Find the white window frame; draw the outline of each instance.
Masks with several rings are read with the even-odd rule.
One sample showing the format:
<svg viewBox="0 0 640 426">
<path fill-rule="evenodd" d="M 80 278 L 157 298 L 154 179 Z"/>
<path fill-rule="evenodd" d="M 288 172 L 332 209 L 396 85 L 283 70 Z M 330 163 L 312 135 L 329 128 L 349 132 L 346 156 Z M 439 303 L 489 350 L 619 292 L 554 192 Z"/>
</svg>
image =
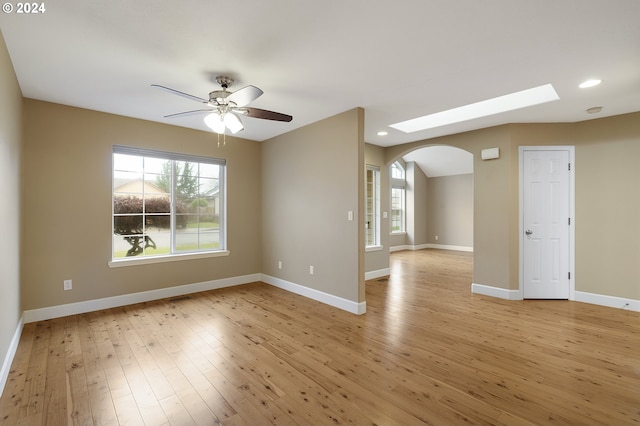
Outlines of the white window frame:
<svg viewBox="0 0 640 426">
<path fill-rule="evenodd" d="M 373 165 L 366 165 L 365 186 L 365 251 L 374 251 L 382 249 L 380 235 L 380 167 Z M 373 232 L 373 238 L 370 238 L 369 230 Z M 370 173 L 372 178 L 372 182 L 368 181 Z"/>
<path fill-rule="evenodd" d="M 390 222 L 391 234 L 402 234 L 406 233 L 406 170 L 398 160 L 390 166 L 391 184 L 390 199 L 391 197 L 391 218 Z M 395 220 L 394 216 L 393 201 L 393 195 L 394 189 L 401 190 L 401 207 L 400 209 L 401 213 L 399 218 L 400 222 L 400 230 L 393 230 L 393 225 Z M 394 168 L 400 171 L 401 177 L 393 177 L 398 174 L 394 172 Z"/>
<path fill-rule="evenodd" d="M 114 204 L 114 186 L 112 182 L 111 238 L 112 242 L 111 259 L 108 263 L 109 267 L 118 267 L 195 259 L 226 256 L 231 253 L 227 250 L 226 228 L 227 223 L 226 206 L 226 160 L 222 159 L 139 148 L 117 145 L 113 145 L 112 158 L 114 154 L 120 154 L 144 157 L 160 158 L 172 161 L 171 174 L 172 187 L 170 197 L 171 202 L 170 225 L 171 253 L 167 254 L 145 257 L 137 257 L 113 258 L 114 219 L 115 215 L 113 208 Z M 180 161 L 194 163 L 220 165 L 219 184 L 219 249 L 203 249 L 177 252 L 175 247 L 176 223 L 176 213 L 174 209 L 174 198 L 176 182 L 175 176 L 176 172 L 175 162 Z M 112 162 L 112 181 L 115 176 L 114 166 Z"/>
</svg>

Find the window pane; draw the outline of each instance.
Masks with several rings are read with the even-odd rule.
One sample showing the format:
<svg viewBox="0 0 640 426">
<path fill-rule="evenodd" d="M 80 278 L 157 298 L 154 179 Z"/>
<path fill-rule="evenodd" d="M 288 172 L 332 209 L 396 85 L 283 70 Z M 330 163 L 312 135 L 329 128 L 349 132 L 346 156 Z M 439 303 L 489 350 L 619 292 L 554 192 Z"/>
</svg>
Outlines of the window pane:
<svg viewBox="0 0 640 426">
<path fill-rule="evenodd" d="M 115 194 L 142 194 L 142 186 L 138 183 L 142 181 L 142 173 L 134 172 L 118 172 L 114 173 L 113 186 L 113 190 Z"/>
<path fill-rule="evenodd" d="M 199 225 L 199 215 L 186 214 L 188 215 L 176 215 L 176 221 L 179 225 L 177 223 L 177 227 L 184 230 L 183 232 L 197 233 Z"/>
<path fill-rule="evenodd" d="M 143 170 L 143 157 L 129 155 L 123 154 L 113 154 L 113 163 L 114 171 L 118 172 L 119 171 L 134 172 L 141 173 Z"/>
<path fill-rule="evenodd" d="M 185 251 L 194 251 L 199 249 L 199 240 L 198 223 L 193 221 L 188 223 L 186 227 L 183 229 L 178 230 L 175 234 L 175 245 L 176 251 L 180 252 Z"/>
<path fill-rule="evenodd" d="M 176 251 L 179 252 L 203 250 L 214 250 L 220 248 L 220 234 L 218 230 L 203 232 L 198 232 L 195 230 L 190 230 L 176 233 Z"/>
<path fill-rule="evenodd" d="M 161 228 L 152 227 L 148 228 L 143 246 L 144 250 L 143 256 L 166 255 L 171 253 L 171 233 L 169 227 Z"/>
<path fill-rule="evenodd" d="M 144 249 L 144 238 L 142 235 L 130 236 L 124 236 L 114 235 L 113 240 L 113 258 L 123 258 L 131 256 L 136 256 L 142 253 Z M 137 246 L 142 248 L 139 250 L 137 250 Z M 142 241 L 142 247 L 140 244 Z"/>
<path fill-rule="evenodd" d="M 404 232 L 405 198 L 404 200 L 405 190 L 402 188 L 392 188 L 391 213 L 391 232 Z"/>
<path fill-rule="evenodd" d="M 200 177 L 199 182 L 198 194 L 203 195 L 216 195 L 219 191 L 219 181 L 216 177 L 215 179 L 209 178 L 204 178 Z"/>
<path fill-rule="evenodd" d="M 212 232 L 202 232 L 200 235 L 200 244 L 199 248 L 202 250 L 218 249 L 220 246 L 220 236 L 219 231 L 216 230 Z"/>
<path fill-rule="evenodd" d="M 170 214 L 145 214 L 145 232 L 147 233 L 153 230 L 170 229 L 171 225 L 171 218 Z"/>
<path fill-rule="evenodd" d="M 144 185 L 142 189 L 145 195 L 167 195 L 171 193 L 170 184 L 170 176 L 166 184 L 163 181 L 164 177 L 162 175 L 147 173 L 145 172 L 143 182 L 144 180 Z"/>
<path fill-rule="evenodd" d="M 155 213 L 164 213 L 171 214 L 171 207 L 170 198 L 168 194 L 164 196 L 155 194 L 151 196 L 145 196 L 144 201 L 144 210 L 146 214 Z"/>
<path fill-rule="evenodd" d="M 217 179 L 219 176 L 220 165 L 207 164 L 205 163 L 200 163 L 200 172 L 199 174 L 201 178 L 213 178 Z"/>
<path fill-rule="evenodd" d="M 161 160 L 156 163 L 152 164 L 154 168 L 146 169 L 147 175 L 147 181 L 151 183 L 160 191 L 167 194 L 170 194 L 172 190 L 172 162 L 168 160 Z"/>
<path fill-rule="evenodd" d="M 193 163 L 181 161 L 176 161 L 176 194 L 186 200 L 190 200 L 197 196 L 198 192 L 198 178 L 197 174 L 198 170 L 198 163 Z"/>
<path fill-rule="evenodd" d="M 201 200 L 201 206 L 199 211 L 201 224 L 206 224 L 206 227 L 210 227 L 219 228 L 220 219 L 219 202 L 219 197 L 202 197 Z"/>
<path fill-rule="evenodd" d="M 139 215 L 124 215 L 114 216 L 114 233 L 120 235 L 128 235 L 143 234 L 143 215 Z"/>
<path fill-rule="evenodd" d="M 144 169 L 145 173 L 162 174 L 170 174 L 170 169 L 171 161 L 162 158 L 144 157 Z"/>
<path fill-rule="evenodd" d="M 394 179 L 403 179 L 405 178 L 404 173 L 404 169 L 400 163 L 398 162 L 394 162 L 391 167 L 391 177 Z"/>
</svg>

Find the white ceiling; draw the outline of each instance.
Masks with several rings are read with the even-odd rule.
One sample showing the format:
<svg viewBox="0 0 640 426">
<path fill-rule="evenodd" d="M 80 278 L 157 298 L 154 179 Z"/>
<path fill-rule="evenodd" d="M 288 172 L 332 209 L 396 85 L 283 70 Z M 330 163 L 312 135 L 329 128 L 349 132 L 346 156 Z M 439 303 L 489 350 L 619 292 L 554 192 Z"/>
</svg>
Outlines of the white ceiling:
<svg viewBox="0 0 640 426">
<path fill-rule="evenodd" d="M 428 177 L 438 177 L 473 173 L 473 154 L 467 151 L 457 148 L 449 146 L 429 146 L 410 152 L 402 157 L 405 162 L 415 162 Z"/>
<path fill-rule="evenodd" d="M 365 109 L 365 141 L 387 146 L 511 122 L 572 122 L 640 110 L 640 0 L 455 0 L 321 0 L 184 0 L 58 0 L 45 3 L 44 14 L 0 13 L 0 24 L 24 97 L 32 98 L 186 127 L 207 130 L 200 117 L 164 119 L 163 115 L 200 108 L 198 103 L 149 87 L 154 83 L 203 97 L 216 88 L 215 75 L 229 74 L 238 80 L 231 90 L 252 84 L 266 92 L 250 106 L 291 114 L 295 118 L 290 123 L 244 118 L 245 126 L 239 137 L 261 141 L 358 106 Z M 552 83 L 560 97 L 559 101 L 407 135 L 387 126 L 396 122 L 545 84 Z M 604 83 L 592 89 L 578 89 L 577 84 L 590 77 L 602 78 Z M 584 110 L 602 105 L 602 112 L 591 116 Z M 376 135 L 381 129 L 390 132 L 385 138 Z"/>
</svg>

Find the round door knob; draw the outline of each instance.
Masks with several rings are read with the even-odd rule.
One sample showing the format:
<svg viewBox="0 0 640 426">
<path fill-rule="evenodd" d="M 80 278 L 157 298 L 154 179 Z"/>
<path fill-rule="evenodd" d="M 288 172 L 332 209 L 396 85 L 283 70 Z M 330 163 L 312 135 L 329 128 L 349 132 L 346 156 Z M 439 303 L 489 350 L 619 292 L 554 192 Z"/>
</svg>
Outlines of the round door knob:
<svg viewBox="0 0 640 426">
<path fill-rule="evenodd" d="M 528 236 L 529 236 L 533 234 L 533 231 L 532 230 L 528 230 L 524 233 Z"/>
</svg>

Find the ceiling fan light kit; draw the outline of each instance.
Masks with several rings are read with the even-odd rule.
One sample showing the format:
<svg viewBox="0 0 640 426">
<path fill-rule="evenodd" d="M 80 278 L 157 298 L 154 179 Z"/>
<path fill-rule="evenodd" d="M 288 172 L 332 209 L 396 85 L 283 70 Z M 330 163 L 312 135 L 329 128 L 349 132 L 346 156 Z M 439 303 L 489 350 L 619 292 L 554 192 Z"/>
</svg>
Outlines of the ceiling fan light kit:
<svg viewBox="0 0 640 426">
<path fill-rule="evenodd" d="M 225 129 L 225 125 L 221 117 L 218 113 L 214 112 L 205 117 L 204 120 L 205 124 L 214 132 L 219 134 L 224 133 Z"/>
<path fill-rule="evenodd" d="M 216 111 L 206 116 L 204 119 L 205 124 L 214 132 L 220 134 L 224 134 L 227 128 L 233 135 L 244 129 L 242 122 L 233 112 L 227 112 L 222 115 Z"/>
<path fill-rule="evenodd" d="M 233 92 L 227 90 L 233 83 L 233 79 L 227 76 L 218 76 L 216 80 L 223 90 L 215 90 L 209 93 L 209 100 L 163 86 L 154 84 L 152 86 L 203 104 L 211 108 L 183 112 L 168 115 L 164 118 L 171 118 L 196 114 L 209 113 L 204 117 L 204 122 L 214 133 L 225 135 L 228 129 L 234 135 L 245 128 L 238 114 L 259 119 L 288 122 L 292 121 L 292 116 L 276 112 L 246 106 L 264 93 L 257 87 L 250 85 Z"/>
</svg>

